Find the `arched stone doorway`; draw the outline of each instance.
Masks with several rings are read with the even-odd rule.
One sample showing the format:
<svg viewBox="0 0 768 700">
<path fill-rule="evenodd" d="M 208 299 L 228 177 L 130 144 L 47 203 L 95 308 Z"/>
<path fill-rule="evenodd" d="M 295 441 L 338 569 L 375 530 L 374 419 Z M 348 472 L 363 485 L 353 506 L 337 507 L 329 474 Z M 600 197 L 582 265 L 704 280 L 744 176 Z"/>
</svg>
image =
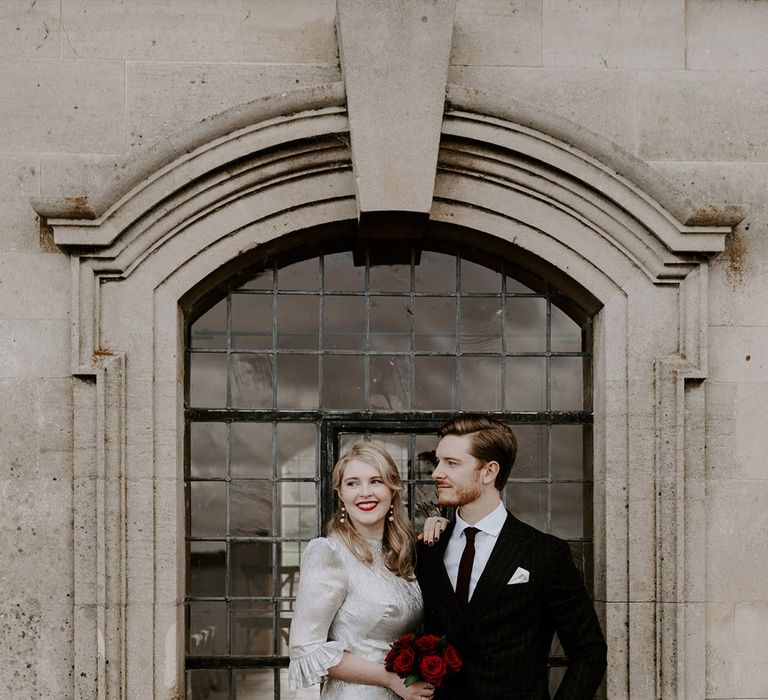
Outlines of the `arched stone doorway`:
<svg viewBox="0 0 768 700">
<path fill-rule="evenodd" d="M 37 203 L 59 243 L 71 252 L 73 264 L 73 373 L 76 377 L 75 549 L 76 673 L 81 695 L 91 697 L 174 697 L 182 689 L 185 514 L 183 506 L 183 315 L 180 303 L 205 279 L 210 286 L 226 278 L 241 256 L 297 230 L 357 219 L 343 89 L 335 84 L 248 105 L 212 121 L 167 152 L 148 152 L 144 161 L 131 164 L 99 198 Z M 597 144 L 587 152 L 578 147 L 579 133 L 564 141 L 569 125 L 541 119 L 543 132 L 502 101 L 450 87 L 438 159 L 431 221 L 482 232 L 500 246 L 515 245 L 522 255 L 547 262 L 547 279 L 576 298 L 585 293 L 600 309 L 593 318 L 595 594 L 609 642 L 608 697 L 691 696 L 703 680 L 703 556 L 699 450 L 706 358 L 704 311 L 707 291 L 707 256 L 721 249 L 724 229 L 683 226 L 653 195 L 648 172 L 611 147 Z M 676 659 L 685 658 L 688 677 L 678 675 Z"/>
</svg>

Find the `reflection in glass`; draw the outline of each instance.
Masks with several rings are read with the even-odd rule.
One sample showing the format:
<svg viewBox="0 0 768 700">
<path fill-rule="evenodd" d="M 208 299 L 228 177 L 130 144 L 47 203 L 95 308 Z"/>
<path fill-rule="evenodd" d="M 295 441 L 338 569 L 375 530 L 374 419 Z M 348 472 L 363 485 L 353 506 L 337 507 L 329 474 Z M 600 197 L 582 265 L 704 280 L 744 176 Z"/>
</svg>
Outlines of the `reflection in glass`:
<svg viewBox="0 0 768 700">
<path fill-rule="evenodd" d="M 206 476 L 225 476 L 227 465 L 227 427 L 225 423 L 201 422 L 191 422 L 188 427 L 190 434 L 190 476 L 194 478 Z"/>
<path fill-rule="evenodd" d="M 186 672 L 186 698 L 189 700 L 229 700 L 230 696 L 229 675 L 229 670 L 206 669 L 192 670 Z"/>
<path fill-rule="evenodd" d="M 584 497 L 585 485 L 580 483 L 551 483 L 551 532 L 557 536 L 566 539 L 580 538 L 584 536 Z"/>
<path fill-rule="evenodd" d="M 482 265 L 465 260 L 461 260 L 461 291 L 473 293 L 501 293 L 501 277 L 499 273 Z"/>
<path fill-rule="evenodd" d="M 529 478 L 543 477 L 547 475 L 547 429 L 545 425 L 527 424 L 512 425 L 518 444 L 518 452 L 512 472 L 513 477 L 518 478 L 524 477 Z"/>
<path fill-rule="evenodd" d="M 547 531 L 547 485 L 543 483 L 510 483 L 505 487 L 506 501 L 508 509 L 524 522 L 538 529 Z"/>
<path fill-rule="evenodd" d="M 323 407 L 329 409 L 363 409 L 365 402 L 364 389 L 365 385 L 364 368 L 364 357 L 348 355 L 325 355 L 323 359 Z"/>
<path fill-rule="evenodd" d="M 465 356 L 460 359 L 460 386 L 461 406 L 462 410 L 491 411 L 498 411 L 501 407 L 501 360 L 497 357 L 479 357 Z"/>
<path fill-rule="evenodd" d="M 582 410 L 584 403 L 583 381 L 584 361 L 583 357 L 551 357 L 551 410 Z"/>
<path fill-rule="evenodd" d="M 371 291 L 382 292 L 406 292 L 410 291 L 411 285 L 411 269 L 409 265 L 371 265 L 369 275 L 369 282 Z"/>
<path fill-rule="evenodd" d="M 318 407 L 319 399 L 318 374 L 318 356 L 306 355 L 283 355 L 278 357 L 278 407 L 289 409 L 312 409 Z"/>
<path fill-rule="evenodd" d="M 579 425 L 556 425 L 551 427 L 550 446 L 552 477 L 558 479 L 580 479 L 584 477 L 583 458 L 583 439 L 584 427 Z"/>
<path fill-rule="evenodd" d="M 512 276 L 507 275 L 505 279 L 506 289 L 506 294 L 531 294 L 535 292 Z"/>
<path fill-rule="evenodd" d="M 319 264 L 319 258 L 313 258 L 283 267 L 278 270 L 278 288 L 282 290 L 313 291 L 319 290 L 320 275 Z"/>
<path fill-rule="evenodd" d="M 540 411 L 546 409 L 546 357 L 507 357 L 506 362 L 505 391 L 505 409 L 511 411 Z"/>
<path fill-rule="evenodd" d="M 230 555 L 232 559 L 233 578 L 231 582 L 231 588 L 230 595 L 241 597 L 260 597 L 272 595 L 272 545 L 268 542 L 245 542 L 230 544 Z"/>
<path fill-rule="evenodd" d="M 192 537 L 226 536 L 226 482 L 193 481 L 188 483 L 190 508 L 190 533 Z"/>
<path fill-rule="evenodd" d="M 428 517 L 441 514 L 437 505 L 437 496 L 434 484 L 417 484 L 414 489 L 414 496 L 413 521 L 416 532 L 419 532 L 423 527 L 424 520 Z"/>
<path fill-rule="evenodd" d="M 252 277 L 239 288 L 242 289 L 265 290 L 273 290 L 273 285 L 274 275 L 273 271 L 270 267 L 269 269 L 263 269 L 255 272 L 251 270 Z"/>
<path fill-rule="evenodd" d="M 450 293 L 456 291 L 456 260 L 454 256 L 436 252 L 424 251 L 421 255 L 420 264 L 415 267 L 415 288 L 417 292 L 446 292 Z"/>
<path fill-rule="evenodd" d="M 237 353 L 232 355 L 233 365 L 233 375 L 232 406 L 240 408 L 268 408 L 272 406 L 273 398 L 273 377 L 272 360 L 269 355 L 261 355 Z"/>
<path fill-rule="evenodd" d="M 236 422 L 231 425 L 234 433 L 234 458 L 231 472 L 233 476 L 262 477 L 272 476 L 272 423 L 264 423 Z"/>
<path fill-rule="evenodd" d="M 271 349 L 273 345 L 273 324 L 272 295 L 232 294 L 231 319 L 232 347 L 239 349 Z"/>
<path fill-rule="evenodd" d="M 226 570 L 226 545 L 222 542 L 192 542 L 188 544 L 189 554 L 189 583 L 188 594 L 193 597 L 221 597 L 225 596 Z"/>
<path fill-rule="evenodd" d="M 239 669 L 233 671 L 233 678 L 236 691 L 235 697 L 239 700 L 271 700 L 274 696 L 274 671 L 270 669 L 261 669 L 257 670 L 251 669 Z M 296 700 L 297 696 L 287 692 L 280 695 L 287 700 Z"/>
<path fill-rule="evenodd" d="M 546 302 L 545 298 L 512 297 L 506 299 L 505 308 L 505 340 L 507 352 L 546 352 Z"/>
<path fill-rule="evenodd" d="M 392 411 L 403 411 L 409 409 L 409 358 L 405 356 L 370 356 L 369 361 L 369 403 L 368 408 L 375 410 Z"/>
<path fill-rule="evenodd" d="M 324 290 L 329 291 L 363 291 L 365 284 L 365 267 L 361 265 L 355 266 L 352 252 L 341 252 L 324 256 Z"/>
<path fill-rule="evenodd" d="M 316 473 L 316 460 L 317 430 L 315 424 L 280 422 L 277 426 L 278 475 L 282 477 L 314 477 Z"/>
<path fill-rule="evenodd" d="M 427 351 L 456 352 L 456 316 L 455 299 L 450 297 L 418 297 L 415 301 L 415 347 L 417 351 Z"/>
<path fill-rule="evenodd" d="M 281 483 L 278 487 L 282 496 L 282 509 L 280 513 L 281 523 L 280 535 L 289 538 L 314 538 L 317 534 L 317 515 L 315 503 L 316 497 L 314 484 L 296 483 Z M 310 497 L 297 498 L 292 492 L 310 490 Z"/>
<path fill-rule="evenodd" d="M 464 298 L 461 302 L 461 348 L 463 352 L 496 352 L 501 351 L 502 317 L 501 298 Z"/>
<path fill-rule="evenodd" d="M 319 338 L 319 297 L 306 295 L 296 296 L 279 294 L 277 298 L 277 344 L 279 349 L 317 349 Z"/>
<path fill-rule="evenodd" d="M 223 353 L 190 353 L 190 364 L 189 368 L 190 378 L 190 405 L 197 407 L 219 408 L 226 406 L 227 390 L 227 355 Z"/>
<path fill-rule="evenodd" d="M 232 604 L 230 621 L 231 637 L 231 654 L 236 655 L 272 655 L 273 639 L 272 629 L 273 623 L 272 606 L 270 602 L 236 602 Z"/>
<path fill-rule="evenodd" d="M 227 349 L 226 297 L 201 316 L 191 325 L 191 348 L 220 349 Z"/>
<path fill-rule="evenodd" d="M 431 434 L 423 435 L 418 433 L 415 437 L 415 470 L 413 478 L 418 479 L 430 479 L 436 464 L 435 450 L 438 442 L 438 436 Z"/>
<path fill-rule="evenodd" d="M 365 336 L 365 301 L 364 297 L 346 296 L 325 296 L 324 301 L 323 318 L 324 316 L 323 343 L 325 349 L 336 350 L 356 350 L 363 349 Z"/>
<path fill-rule="evenodd" d="M 189 620 L 188 653 L 193 656 L 199 656 L 220 655 L 228 653 L 226 619 L 227 611 L 225 602 L 191 602 L 187 604 Z"/>
<path fill-rule="evenodd" d="M 581 327 L 560 309 L 552 303 L 550 312 L 551 318 L 551 348 L 553 352 L 580 352 L 582 349 L 582 331 Z"/>
<path fill-rule="evenodd" d="M 246 481 L 232 480 L 230 487 L 230 536 L 267 536 L 272 534 L 273 496 L 271 482 L 259 481 Z"/>
<path fill-rule="evenodd" d="M 372 297 L 370 301 L 370 337 L 369 341 L 371 350 L 406 351 L 410 348 L 410 336 L 412 313 L 409 304 L 409 299 L 405 297 Z"/>
<path fill-rule="evenodd" d="M 453 406 L 454 366 L 454 357 L 440 357 L 418 356 L 414 358 L 414 367 L 414 405 L 417 410 L 451 410 Z"/>
</svg>

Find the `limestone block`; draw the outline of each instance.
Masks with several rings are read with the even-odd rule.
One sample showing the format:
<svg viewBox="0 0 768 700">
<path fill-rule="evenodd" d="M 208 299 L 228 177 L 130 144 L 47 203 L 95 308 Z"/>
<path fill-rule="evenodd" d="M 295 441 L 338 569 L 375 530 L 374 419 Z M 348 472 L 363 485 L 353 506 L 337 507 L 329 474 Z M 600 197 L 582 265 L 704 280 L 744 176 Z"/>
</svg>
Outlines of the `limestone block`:
<svg viewBox="0 0 768 700">
<path fill-rule="evenodd" d="M 541 0 L 458 0 L 457 4 L 450 61 L 452 65 L 519 66 L 541 66 L 541 48 L 542 14 Z"/>
<path fill-rule="evenodd" d="M 768 512 L 764 506 L 768 501 L 768 480 L 754 481 L 735 482 L 709 481 L 708 486 L 707 509 L 707 575 L 706 598 L 708 602 L 737 602 L 743 600 L 764 601 L 768 600 L 765 582 L 768 578 L 768 539 L 764 536 L 768 528 Z"/>
<path fill-rule="evenodd" d="M 768 382 L 768 327 L 742 327 L 716 326 L 710 328 L 709 334 L 710 354 L 710 378 L 715 381 L 759 384 Z"/>
<path fill-rule="evenodd" d="M 179 132 L 229 108 L 261 97 L 308 86 L 339 81 L 340 74 L 337 66 L 202 64 L 166 64 L 134 63 L 127 66 L 127 89 L 128 133 L 131 146 L 156 142 L 170 133 Z"/>
<path fill-rule="evenodd" d="M 637 114 L 636 76 L 633 72 L 597 70 L 593 69 L 513 68 L 490 66 L 451 67 L 449 71 L 449 82 L 526 102 L 575 122 L 598 134 L 619 144 L 629 151 L 635 150 Z"/>
<path fill-rule="evenodd" d="M 0 200 L 3 204 L 2 216 L 0 220 L 0 251 L 36 251 L 40 249 L 37 216 L 29 204 L 29 198 L 40 194 L 40 159 L 34 156 L 4 154 L 0 159 Z"/>
<path fill-rule="evenodd" d="M 244 19 L 242 23 L 242 60 L 252 62 L 338 64 L 338 55 L 335 27 L 336 9 L 334 0 L 293 0 L 289 3 L 279 0 L 243 0 Z"/>
<path fill-rule="evenodd" d="M 0 4 L 0 57 L 19 57 L 58 58 L 60 54 L 60 0 L 7 0 Z"/>
<path fill-rule="evenodd" d="M 121 62 L 66 60 L 56 62 L 10 59 L 0 60 L 0 94 L 4 95 L 0 103 L 0 151 L 83 151 L 97 153 L 114 153 L 123 151 L 124 137 L 124 70 Z"/>
<path fill-rule="evenodd" d="M 93 192 L 101 186 L 106 178 L 111 176 L 114 170 L 119 167 L 118 161 L 114 156 L 104 155 L 78 154 L 43 154 L 42 159 L 42 169 L 40 187 L 42 196 L 68 197 L 86 195 Z"/>
<path fill-rule="evenodd" d="M 698 71 L 656 71 L 639 73 L 639 156 L 645 160 L 768 161 L 768 133 L 764 127 L 765 105 L 768 94 L 768 72 Z"/>
<path fill-rule="evenodd" d="M 768 602 L 738 603 L 735 608 L 734 634 L 735 638 L 735 659 L 734 682 L 735 695 L 740 698 L 768 698 L 768 667 L 765 662 L 765 650 L 768 645 Z"/>
<path fill-rule="evenodd" d="M 1 379 L 0 384 L 0 400 L 4 409 L 0 421 L 0 474 L 11 480 L 27 478 L 34 473 L 37 459 L 37 422 L 36 418 L 37 406 L 30 398 L 35 396 L 35 380 L 17 380 Z"/>
<path fill-rule="evenodd" d="M 768 23 L 768 5 L 764 2 L 745 2 L 741 0 L 723 0 L 716 2 L 705 0 L 687 0 L 686 12 L 687 66 L 692 69 L 768 70 L 768 45 L 765 34 Z"/>
<path fill-rule="evenodd" d="M 70 371 L 70 322 L 60 320 L 0 320 L 0 371 L 5 378 L 37 378 L 66 376 Z"/>
<path fill-rule="evenodd" d="M 564 2 L 560 0 L 543 0 L 543 64 L 544 66 L 669 69 L 684 67 L 685 39 L 685 0 L 582 0 L 578 2 Z"/>
<path fill-rule="evenodd" d="M 237 61 L 241 59 L 240 35 L 242 14 L 240 3 L 229 0 L 212 3 L 205 0 L 165 0 L 161 4 L 153 0 L 133 0 L 129 3 L 114 3 L 95 0 L 62 0 L 62 25 L 64 29 L 63 53 L 65 57 L 87 59 L 126 59 L 155 61 L 166 60 Z"/>
<path fill-rule="evenodd" d="M 338 0 L 337 8 L 340 54 L 348 105 L 353 166 L 357 188 L 357 199 L 360 212 L 397 211 L 427 213 L 431 209 L 454 16 L 455 0 L 394 0 L 384 3 L 373 0 Z"/>
<path fill-rule="evenodd" d="M 734 689 L 734 605 L 730 603 L 706 603 L 706 697 L 717 698 L 733 697 Z"/>
<path fill-rule="evenodd" d="M 69 257 L 62 255 L 44 255 L 32 253 L 10 253 L 0 257 L 0 319 L 67 319 L 71 300 L 69 291 L 71 275 Z"/>
<path fill-rule="evenodd" d="M 657 161 L 651 164 L 691 199 L 702 213 L 713 212 L 724 218 L 732 214 L 743 215 L 744 219 L 725 240 L 725 251 L 714 259 L 710 266 L 709 285 L 709 322 L 713 325 L 759 325 L 765 321 L 764 309 L 768 307 L 768 287 L 765 283 L 765 271 L 768 267 L 768 248 L 764 244 L 765 232 L 768 228 L 768 202 L 765 196 L 765 183 L 768 179 L 768 163 L 685 163 Z"/>
<path fill-rule="evenodd" d="M 765 456 L 768 452 L 768 436 L 765 429 L 765 414 L 768 409 L 768 385 L 764 384 L 707 382 L 707 478 L 732 480 L 745 479 L 767 479 L 768 475 L 765 466 Z"/>
</svg>

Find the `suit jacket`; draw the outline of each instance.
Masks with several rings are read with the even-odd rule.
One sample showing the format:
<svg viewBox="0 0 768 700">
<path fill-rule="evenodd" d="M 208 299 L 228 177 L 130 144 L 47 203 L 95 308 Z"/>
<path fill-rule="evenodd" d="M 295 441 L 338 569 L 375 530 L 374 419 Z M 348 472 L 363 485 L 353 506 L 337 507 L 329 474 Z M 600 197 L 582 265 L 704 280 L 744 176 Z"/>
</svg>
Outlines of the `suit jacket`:
<svg viewBox="0 0 768 700">
<path fill-rule="evenodd" d="M 443 557 L 451 531 L 447 530 L 433 547 L 419 545 L 416 571 L 425 603 L 425 631 L 446 636 L 457 648 L 463 659 L 463 668 L 457 675 L 447 677 L 435 697 L 443 700 L 465 700 L 469 698 L 538 700 L 549 699 L 547 661 L 553 634 L 557 633 L 569 661 L 566 674 L 555 696 L 555 700 L 570 700 L 592 698 L 602 679 L 606 665 L 606 644 L 592 604 L 566 542 L 522 523 L 509 513 L 489 559 L 466 609 L 461 609 L 443 563 Z M 506 585 L 519 566 L 529 571 L 529 582 Z"/>
</svg>

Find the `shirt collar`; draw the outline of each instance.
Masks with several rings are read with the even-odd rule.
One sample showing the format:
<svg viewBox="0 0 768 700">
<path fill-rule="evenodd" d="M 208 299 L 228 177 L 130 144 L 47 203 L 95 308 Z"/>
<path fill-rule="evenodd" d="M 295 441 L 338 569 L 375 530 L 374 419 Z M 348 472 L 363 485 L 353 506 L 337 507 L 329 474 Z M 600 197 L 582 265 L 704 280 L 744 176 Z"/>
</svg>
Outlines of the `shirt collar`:
<svg viewBox="0 0 768 700">
<path fill-rule="evenodd" d="M 504 505 L 500 502 L 496 509 L 483 518 L 474 525 L 475 528 L 494 537 L 498 537 L 506 520 L 507 514 Z M 459 514 L 457 508 L 455 529 L 458 533 L 463 534 L 464 528 L 471 526 L 467 522 L 463 520 Z"/>
</svg>

